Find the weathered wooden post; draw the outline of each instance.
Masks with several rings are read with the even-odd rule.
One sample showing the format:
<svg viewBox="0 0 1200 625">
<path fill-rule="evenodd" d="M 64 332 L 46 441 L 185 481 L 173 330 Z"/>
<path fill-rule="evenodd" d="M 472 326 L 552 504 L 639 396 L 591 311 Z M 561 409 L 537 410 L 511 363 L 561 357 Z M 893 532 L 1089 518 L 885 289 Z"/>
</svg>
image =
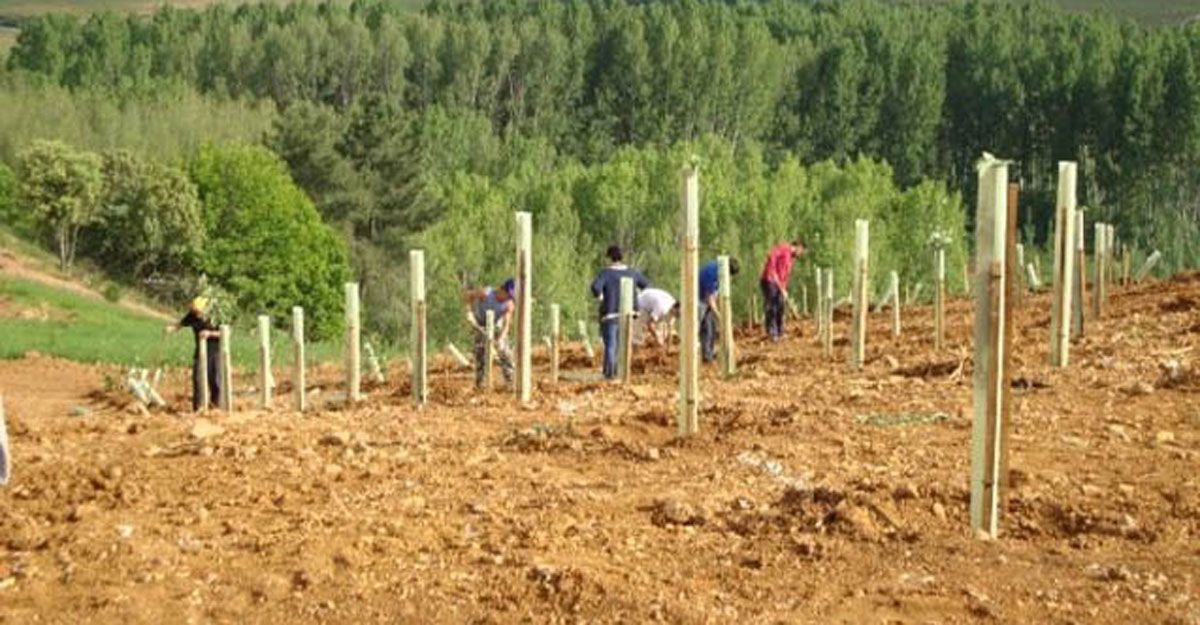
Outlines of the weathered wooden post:
<svg viewBox="0 0 1200 625">
<path fill-rule="evenodd" d="M 453 359 L 456 361 L 460 368 L 469 368 L 471 365 L 470 361 L 466 357 L 452 342 L 447 342 L 446 347 L 447 351 L 449 351 Z"/>
<path fill-rule="evenodd" d="M 818 343 L 822 343 L 824 339 L 825 326 L 824 291 L 822 284 L 823 269 L 818 266 L 814 266 L 815 278 L 816 328 L 816 335 Z"/>
<path fill-rule="evenodd" d="M 273 402 L 273 392 L 274 382 L 271 370 L 270 336 L 271 328 L 270 317 L 266 315 L 261 315 L 257 317 L 258 325 L 260 360 L 260 409 L 271 409 Z"/>
<path fill-rule="evenodd" d="M 550 316 L 551 346 L 550 350 L 551 360 L 551 383 L 557 385 L 559 380 L 561 341 L 561 309 L 559 304 L 551 304 L 550 309 Z"/>
<path fill-rule="evenodd" d="M 1008 291 L 1012 307 L 1018 308 L 1022 305 L 1023 295 L 1021 284 L 1024 271 L 1023 254 L 1023 247 L 1018 242 L 1019 205 L 1020 183 L 1008 183 L 1007 194 L 1007 225 L 1008 239 L 1011 243 L 1006 254 L 1006 273 L 1011 287 Z"/>
<path fill-rule="evenodd" d="M 682 169 L 681 178 L 681 206 L 684 227 L 682 236 L 680 342 L 680 400 L 678 420 L 678 431 L 680 436 L 688 436 L 698 432 L 698 425 L 700 393 L 697 362 L 699 358 L 697 285 L 698 281 L 699 205 L 699 167 L 694 163 Z"/>
<path fill-rule="evenodd" d="M 962 264 L 962 271 L 964 287 L 964 294 L 968 297 L 970 297 L 972 293 L 972 286 L 969 262 L 965 255 Z"/>
<path fill-rule="evenodd" d="M 1023 303 L 1023 291 L 1030 289 L 1029 281 L 1025 272 L 1026 265 L 1025 260 L 1025 249 L 1024 245 L 1018 243 L 1015 250 L 1017 270 L 1012 277 L 1019 285 L 1018 293 L 1021 293 L 1015 302 L 1018 307 Z"/>
<path fill-rule="evenodd" d="M 293 375 L 293 390 L 295 407 L 298 412 L 303 412 L 306 408 L 306 384 L 305 327 L 303 307 L 294 306 L 292 310 L 292 334 L 294 354 Z"/>
<path fill-rule="evenodd" d="M 366 340 L 362 345 L 366 360 L 369 374 L 374 382 L 381 385 L 385 383 L 385 377 L 379 360 L 371 342 Z"/>
<path fill-rule="evenodd" d="M 410 250 L 409 276 L 410 280 L 411 316 L 412 321 L 411 332 L 412 355 L 411 378 L 412 398 L 417 407 L 422 407 L 428 402 L 428 352 L 427 329 L 427 305 L 425 279 L 424 250 Z"/>
<path fill-rule="evenodd" d="M 801 314 L 807 317 L 810 313 L 808 298 L 807 283 L 801 282 Z"/>
<path fill-rule="evenodd" d="M 1111 286 L 1115 285 L 1116 271 L 1116 265 L 1114 249 L 1116 249 L 1115 230 L 1115 226 L 1111 224 L 1105 224 L 1105 252 L 1106 268 L 1105 272 L 1107 284 Z M 1107 297 L 1107 290 L 1104 296 Z"/>
<path fill-rule="evenodd" d="M 488 309 L 485 312 L 484 342 L 485 340 L 484 355 L 484 374 L 483 378 L 484 390 L 490 392 L 494 387 L 494 377 L 493 373 L 495 356 L 496 322 L 495 315 L 495 311 Z"/>
<path fill-rule="evenodd" d="M 721 370 L 724 377 L 732 377 L 736 372 L 735 344 L 733 334 L 732 306 L 731 297 L 732 289 L 730 269 L 728 256 L 718 256 L 718 272 L 719 276 L 718 295 L 720 311 L 720 360 Z"/>
<path fill-rule="evenodd" d="M 1126 241 L 1122 245 L 1121 276 L 1121 282 L 1122 286 L 1127 287 L 1131 284 L 1132 251 L 1131 247 Z"/>
<path fill-rule="evenodd" d="M 6 419 L 3 396 L 0 396 L 0 486 L 6 486 L 12 474 L 11 467 L 11 455 L 9 447 L 6 423 Z"/>
<path fill-rule="evenodd" d="M 934 296 L 934 329 L 935 349 L 941 351 L 944 346 L 945 300 L 946 292 L 945 284 L 946 270 L 944 239 L 939 238 L 935 241 L 934 260 L 935 285 Z"/>
<path fill-rule="evenodd" d="M 901 327 L 900 284 L 898 272 L 893 269 L 890 273 L 890 286 L 892 310 L 893 314 L 892 319 L 892 333 L 893 337 L 901 337 Z"/>
<path fill-rule="evenodd" d="M 203 337 L 199 340 L 198 347 L 198 353 L 199 367 L 198 374 L 200 390 L 200 401 L 198 412 L 208 411 L 211 405 L 210 386 L 208 362 L 208 339 Z"/>
<path fill-rule="evenodd" d="M 1161 254 L 1158 250 L 1154 250 L 1150 256 L 1145 260 L 1135 277 L 1135 282 L 1141 283 L 1146 278 L 1161 259 Z"/>
<path fill-rule="evenodd" d="M 757 327 L 759 318 L 758 305 L 758 300 L 757 295 L 752 295 L 750 299 L 750 327 Z"/>
<path fill-rule="evenodd" d="M 1106 294 L 1106 287 L 1108 264 L 1107 235 L 1107 229 L 1105 224 L 1097 222 L 1094 226 L 1093 246 L 1094 266 L 1093 316 L 1098 320 L 1103 314 L 1104 301 Z M 1081 230 L 1080 239 L 1084 238 Z"/>
<path fill-rule="evenodd" d="M 347 401 L 353 403 L 361 400 L 361 331 L 360 320 L 359 287 L 358 283 L 351 282 L 344 285 L 346 327 L 346 371 Z"/>
<path fill-rule="evenodd" d="M 824 274 L 824 285 L 825 291 L 824 295 L 825 329 L 823 346 L 825 355 L 828 359 L 833 357 L 834 319 L 834 276 L 832 268 L 826 268 Z"/>
<path fill-rule="evenodd" d="M 581 319 L 577 321 L 579 334 L 586 354 L 588 359 L 594 361 L 595 356 L 593 346 L 588 333 L 586 321 Z"/>
<path fill-rule="evenodd" d="M 236 407 L 233 397 L 233 379 L 231 349 L 231 343 L 232 327 L 223 323 L 220 327 L 220 373 L 222 382 L 221 403 L 222 408 L 228 413 L 232 413 Z"/>
<path fill-rule="evenodd" d="M 1070 337 L 1072 302 L 1072 283 L 1074 276 L 1075 225 L 1077 164 L 1073 162 L 1059 162 L 1059 174 L 1055 230 L 1052 311 L 1050 333 L 1050 364 L 1055 367 L 1067 367 L 1069 363 Z"/>
<path fill-rule="evenodd" d="M 1085 335 L 1086 298 L 1087 294 L 1087 263 L 1085 242 L 1086 238 L 1085 221 L 1085 207 L 1079 207 L 1075 213 L 1075 261 L 1076 265 L 1075 278 L 1072 283 L 1072 296 L 1071 335 L 1073 339 Z M 1099 247 L 1093 250 L 1095 261 L 1099 262 Z"/>
<path fill-rule="evenodd" d="M 979 166 L 979 184 L 976 226 L 976 266 L 980 282 L 976 295 L 974 339 L 975 346 L 974 393 L 974 416 L 972 432 L 970 513 L 972 529 L 993 538 L 997 535 L 1005 479 L 1002 468 L 1006 466 L 1005 423 L 1009 415 L 1005 392 L 1008 375 L 1005 347 L 1009 330 L 1009 313 L 1006 294 L 1007 214 L 1006 208 L 1007 164 L 987 156 Z"/>
<path fill-rule="evenodd" d="M 620 280 L 620 291 L 618 325 L 618 365 L 617 378 L 622 383 L 629 383 L 631 378 L 634 295 L 634 287 L 633 278 L 623 277 Z"/>
<path fill-rule="evenodd" d="M 861 369 L 865 356 L 867 328 L 867 317 L 870 305 L 869 294 L 869 221 L 860 219 L 855 221 L 855 248 L 853 260 L 853 309 L 851 365 L 855 369 Z"/>
<path fill-rule="evenodd" d="M 531 346 L 532 324 L 532 218 L 529 212 L 516 212 L 517 296 L 516 311 L 517 325 L 517 372 L 516 389 L 520 402 L 524 404 L 529 403 L 532 397 L 532 353 Z"/>
</svg>

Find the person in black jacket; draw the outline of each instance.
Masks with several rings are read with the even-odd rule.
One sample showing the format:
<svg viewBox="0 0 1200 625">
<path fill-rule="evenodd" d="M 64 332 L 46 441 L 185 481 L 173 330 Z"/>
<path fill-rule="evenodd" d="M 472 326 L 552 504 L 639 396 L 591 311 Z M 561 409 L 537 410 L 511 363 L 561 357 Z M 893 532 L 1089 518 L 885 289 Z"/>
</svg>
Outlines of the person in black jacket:
<svg viewBox="0 0 1200 625">
<path fill-rule="evenodd" d="M 219 328 L 207 317 L 209 302 L 207 298 L 197 297 L 192 302 L 189 311 L 179 322 L 167 325 L 164 329 L 164 333 L 171 334 L 182 328 L 189 328 L 193 331 L 195 343 L 193 358 L 193 410 L 201 409 L 202 389 L 200 380 L 201 366 L 207 366 L 209 393 L 211 405 L 219 405 L 221 396 Z M 199 350 L 201 340 L 207 341 L 207 363 L 200 363 Z"/>
<path fill-rule="evenodd" d="M 623 261 L 623 251 L 618 245 L 611 245 L 607 250 L 606 255 L 610 261 L 609 265 L 601 271 L 590 287 L 592 294 L 600 300 L 599 311 L 600 332 L 604 345 L 603 374 L 606 379 L 616 378 L 617 371 L 620 289 L 621 278 L 628 277 L 633 279 L 635 288 L 634 301 L 636 302 L 637 292 L 650 286 L 647 279 L 640 271 L 627 267 Z"/>
</svg>

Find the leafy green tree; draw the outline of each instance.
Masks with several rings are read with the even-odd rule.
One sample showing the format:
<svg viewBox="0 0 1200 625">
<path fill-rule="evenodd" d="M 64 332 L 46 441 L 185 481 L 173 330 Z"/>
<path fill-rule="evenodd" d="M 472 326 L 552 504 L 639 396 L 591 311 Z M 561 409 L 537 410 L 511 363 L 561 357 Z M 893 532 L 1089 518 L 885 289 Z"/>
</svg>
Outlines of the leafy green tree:
<svg viewBox="0 0 1200 625">
<path fill-rule="evenodd" d="M 100 157 L 92 153 L 78 151 L 60 142 L 36 141 L 20 154 L 18 169 L 20 201 L 31 211 L 40 229 L 56 243 L 61 271 L 68 271 L 73 264 L 80 231 L 100 218 L 99 203 L 103 188 Z"/>
<path fill-rule="evenodd" d="M 203 208 L 207 240 L 199 259 L 199 269 L 231 294 L 240 310 L 283 316 L 294 305 L 304 306 L 315 338 L 329 336 L 342 327 L 342 285 L 350 276 L 345 242 L 323 224 L 311 201 L 292 181 L 283 162 L 271 152 L 259 146 L 236 144 L 203 147 L 190 165 L 189 172 L 198 189 Z"/>
</svg>

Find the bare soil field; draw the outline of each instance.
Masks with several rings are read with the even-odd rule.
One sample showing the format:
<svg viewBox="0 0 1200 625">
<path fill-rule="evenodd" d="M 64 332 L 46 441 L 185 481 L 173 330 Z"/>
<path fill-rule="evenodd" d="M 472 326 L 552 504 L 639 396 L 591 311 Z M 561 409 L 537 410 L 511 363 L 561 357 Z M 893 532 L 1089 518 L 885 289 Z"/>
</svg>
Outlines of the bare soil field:
<svg viewBox="0 0 1200 625">
<path fill-rule="evenodd" d="M 728 382 L 705 370 L 701 434 L 686 442 L 675 439 L 676 352 L 638 352 L 633 386 L 578 382 L 539 386 L 531 407 L 520 407 L 510 393 L 476 393 L 470 373 L 442 361 L 432 374 L 431 405 L 417 412 L 409 403 L 407 381 L 391 380 L 353 410 L 329 406 L 301 415 L 283 408 L 197 418 L 187 412 L 185 371 L 168 379 L 174 412 L 147 414 L 129 408 L 103 381 L 121 372 L 33 356 L 0 364 L 15 459 L 13 483 L 0 491 L 0 623 L 511 622 L 829 623 L 1200 623 L 1200 273 L 1115 291 L 1103 320 L 1090 320 L 1066 371 L 1047 367 L 1048 301 L 1044 295 L 1026 301 L 1017 323 L 1010 490 L 998 541 L 977 540 L 967 522 L 971 390 L 970 303 L 953 301 L 947 351 L 933 351 L 929 308 L 906 308 L 903 338 L 889 337 L 889 312 L 873 314 L 865 370 L 850 372 L 843 316 L 834 360 L 825 359 L 806 320 L 781 344 L 764 343 L 748 329 L 739 336 L 740 374 Z M 325 388 L 316 401 L 338 394 L 338 371 L 327 367 L 310 376 Z M 574 346 L 566 363 L 571 372 L 596 369 Z M 276 403 L 291 406 L 284 383 Z"/>
</svg>

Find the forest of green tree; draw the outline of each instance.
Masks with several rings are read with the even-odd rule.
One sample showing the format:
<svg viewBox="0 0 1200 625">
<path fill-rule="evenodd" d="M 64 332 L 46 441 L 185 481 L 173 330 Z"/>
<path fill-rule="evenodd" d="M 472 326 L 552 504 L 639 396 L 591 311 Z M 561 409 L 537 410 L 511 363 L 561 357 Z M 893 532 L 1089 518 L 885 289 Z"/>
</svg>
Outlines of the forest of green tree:
<svg viewBox="0 0 1200 625">
<path fill-rule="evenodd" d="M 204 128 L 220 127 L 227 111 L 229 124 L 208 140 L 255 142 L 275 153 L 327 224 L 344 236 L 353 273 L 362 281 L 373 330 L 402 337 L 406 250 L 417 244 L 428 250 L 437 337 L 463 332 L 453 311 L 460 283 L 501 279 L 512 265 L 512 210 L 533 210 L 537 240 L 535 298 L 563 303 L 566 313 L 582 318 L 591 311 L 585 284 L 608 242 L 623 243 L 658 282 L 678 283 L 675 237 L 679 167 L 694 153 L 701 158 L 706 253 L 730 252 L 754 267 L 769 244 L 801 234 L 812 242 L 817 263 L 845 264 L 853 217 L 872 218 L 877 270 L 900 269 L 907 284 L 929 279 L 925 243 L 934 229 L 952 233 L 954 259 L 964 258 L 975 162 L 985 150 L 1014 161 L 1013 176 L 1023 184 L 1021 232 L 1029 245 L 1046 244 L 1059 159 L 1080 161 L 1080 200 L 1091 218 L 1116 223 L 1120 238 L 1142 251 L 1161 249 L 1164 271 L 1197 265 L 1200 258 L 1200 25 L 1156 29 L 1111 17 L 1065 13 L 1044 3 L 745 0 L 544 0 L 434 1 L 418 14 L 379 0 L 346 3 L 216 6 L 200 11 L 165 8 L 150 16 L 44 16 L 25 21 L 3 78 L 12 110 L 27 111 L 20 119 L 0 106 L 0 125 L 33 142 L 39 122 L 53 138 L 91 150 L 130 148 L 193 173 Z M 46 98 L 107 102 L 117 119 L 126 111 L 166 111 L 166 121 L 150 127 L 170 148 L 146 139 L 139 126 L 122 134 L 83 113 L 75 135 L 56 131 Z M 0 160 L 17 170 L 20 146 L 0 142 Z M 739 278 L 738 289 L 748 295 L 755 287 L 752 275 Z"/>
</svg>

